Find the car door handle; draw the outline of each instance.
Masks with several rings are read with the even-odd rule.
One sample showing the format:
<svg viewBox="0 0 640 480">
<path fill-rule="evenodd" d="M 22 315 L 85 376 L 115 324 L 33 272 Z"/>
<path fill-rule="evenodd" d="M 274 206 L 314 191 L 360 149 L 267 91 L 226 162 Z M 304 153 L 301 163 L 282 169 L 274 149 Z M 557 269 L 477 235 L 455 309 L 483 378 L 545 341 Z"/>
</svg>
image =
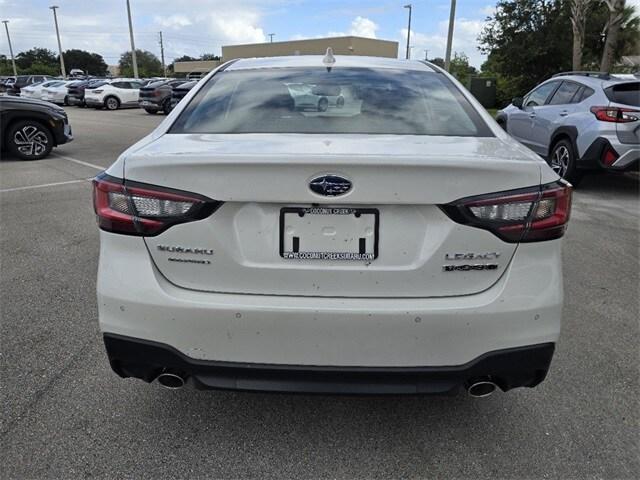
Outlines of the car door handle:
<svg viewBox="0 0 640 480">
<path fill-rule="evenodd" d="M 536 117 L 536 114 L 532 112 L 532 113 L 529 114 L 529 118 L 533 118 L 532 119 Z"/>
<path fill-rule="evenodd" d="M 564 111 L 561 111 L 559 115 L 564 117 L 565 116 L 566 116 L 570 113 L 566 110 L 562 110 Z"/>
</svg>

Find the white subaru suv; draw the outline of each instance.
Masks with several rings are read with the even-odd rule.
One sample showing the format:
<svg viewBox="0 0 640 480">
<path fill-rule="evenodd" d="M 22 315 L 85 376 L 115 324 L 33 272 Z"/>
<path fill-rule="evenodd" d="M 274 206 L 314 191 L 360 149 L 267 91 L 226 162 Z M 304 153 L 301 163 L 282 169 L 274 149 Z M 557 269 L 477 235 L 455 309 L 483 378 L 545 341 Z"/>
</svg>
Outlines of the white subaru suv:
<svg viewBox="0 0 640 480">
<path fill-rule="evenodd" d="M 449 393 L 463 386 L 474 397 L 540 383 L 547 373 L 560 331 L 562 301 L 561 241 L 569 218 L 572 189 L 539 157 L 508 136 L 457 81 L 436 66 L 424 62 L 328 55 L 236 60 L 223 65 L 200 82 L 154 132 L 125 151 L 114 164 L 94 180 L 94 201 L 101 241 L 98 281 L 99 321 L 111 366 L 121 377 L 134 377 L 175 389 L 190 381 L 198 388 L 362 394 Z M 297 109 L 289 85 L 309 85 L 319 97 L 340 91 L 345 101 L 322 110 Z"/>
</svg>

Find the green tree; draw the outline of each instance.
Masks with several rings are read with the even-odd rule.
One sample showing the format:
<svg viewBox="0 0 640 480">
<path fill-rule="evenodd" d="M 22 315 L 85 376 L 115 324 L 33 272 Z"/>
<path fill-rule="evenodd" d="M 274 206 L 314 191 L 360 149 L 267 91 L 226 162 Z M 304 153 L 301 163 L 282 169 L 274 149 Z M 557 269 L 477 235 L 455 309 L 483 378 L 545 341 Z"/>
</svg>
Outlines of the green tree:
<svg viewBox="0 0 640 480">
<path fill-rule="evenodd" d="M 205 53 L 201 55 L 200 60 L 205 61 L 217 61 L 221 60 L 221 57 L 217 55 L 210 53 Z"/>
<path fill-rule="evenodd" d="M 61 74 L 60 65 L 58 64 L 46 64 L 38 62 L 34 62 L 27 68 L 19 70 L 19 73 L 24 74 L 43 75 L 58 76 Z"/>
<path fill-rule="evenodd" d="M 498 104 L 508 103 L 513 96 L 521 95 L 541 81 L 558 72 L 571 69 L 571 59 L 572 31 L 568 14 L 569 4 L 558 0 L 499 0 L 495 14 L 491 17 L 480 36 L 481 51 L 488 54 L 488 59 L 482 67 L 482 71 L 496 77 L 498 81 Z"/>
<path fill-rule="evenodd" d="M 136 49 L 136 55 L 139 77 L 150 77 L 159 76 L 163 75 L 161 61 L 152 52 Z M 131 51 L 127 51 L 121 55 L 119 62 L 120 74 L 125 77 L 131 77 L 134 75 L 133 68 Z"/>
<path fill-rule="evenodd" d="M 183 55 L 183 56 L 175 58 L 174 57 L 174 62 L 197 61 L 199 59 L 188 55 Z"/>
<path fill-rule="evenodd" d="M 2 54 L 0 54 L 0 75 L 5 76 L 9 76 L 13 75 L 13 70 L 11 61 L 6 55 Z"/>
<path fill-rule="evenodd" d="M 71 49 L 64 52 L 64 57 L 66 68 L 69 72 L 73 69 L 81 69 L 87 74 L 100 76 L 101 75 L 106 75 L 108 66 L 101 55 L 78 49 Z"/>
<path fill-rule="evenodd" d="M 482 73 L 496 77 L 498 102 L 500 106 L 507 104 L 512 97 L 523 95 L 537 84 L 558 72 L 571 70 L 573 53 L 571 47 L 573 40 L 571 17 L 571 2 L 559 0 L 498 0 L 495 14 L 487 19 L 487 23 L 479 38 L 481 51 L 489 55 L 482 67 Z M 592 5 L 586 20 L 582 66 L 593 66 L 597 71 L 604 49 L 604 41 L 602 34 L 610 15 L 607 7 L 599 3 Z M 638 25 L 640 21 L 632 7 L 627 7 L 624 11 L 627 17 L 620 27 L 614 52 L 614 63 L 623 55 L 633 54 L 638 44 Z"/>
<path fill-rule="evenodd" d="M 58 68 L 58 74 L 59 72 L 59 63 L 58 56 L 53 52 L 45 48 L 38 48 L 36 47 L 24 52 L 18 53 L 15 58 L 16 64 L 20 69 L 28 69 L 35 63 L 41 65 L 53 66 Z"/>
<path fill-rule="evenodd" d="M 470 77 L 478 73 L 475 67 L 469 65 L 469 60 L 466 54 L 462 53 L 455 52 L 453 58 L 450 63 L 450 73 L 456 77 L 463 85 L 468 86 L 469 80 Z"/>
<path fill-rule="evenodd" d="M 436 57 L 428 61 L 440 67 L 440 68 L 444 68 L 445 64 L 445 63 L 444 59 L 440 57 Z"/>
</svg>

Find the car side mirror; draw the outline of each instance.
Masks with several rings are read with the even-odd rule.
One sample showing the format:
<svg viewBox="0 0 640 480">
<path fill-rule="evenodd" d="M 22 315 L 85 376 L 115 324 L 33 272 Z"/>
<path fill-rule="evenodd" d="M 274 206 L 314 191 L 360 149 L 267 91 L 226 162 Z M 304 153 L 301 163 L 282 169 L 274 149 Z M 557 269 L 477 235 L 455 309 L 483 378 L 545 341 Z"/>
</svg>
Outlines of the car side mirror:
<svg viewBox="0 0 640 480">
<path fill-rule="evenodd" d="M 516 107 L 520 109 L 524 108 L 523 107 L 523 98 L 521 97 L 514 97 L 512 100 L 512 104 Z"/>
</svg>

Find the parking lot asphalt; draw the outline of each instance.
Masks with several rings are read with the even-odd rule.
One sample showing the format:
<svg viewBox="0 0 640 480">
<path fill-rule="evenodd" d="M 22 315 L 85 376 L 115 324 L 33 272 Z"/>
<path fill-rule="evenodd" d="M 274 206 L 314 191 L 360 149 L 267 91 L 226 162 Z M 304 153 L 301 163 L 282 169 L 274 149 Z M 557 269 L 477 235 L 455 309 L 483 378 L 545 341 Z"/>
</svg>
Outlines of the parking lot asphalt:
<svg viewBox="0 0 640 480">
<path fill-rule="evenodd" d="M 95 281 L 99 246 L 88 179 L 114 161 L 118 154 L 164 119 L 138 110 L 107 111 L 67 108 L 76 140 L 55 150 L 49 159 L 25 163 L 3 155 L 0 165 L 0 358 L 2 414 L 0 429 L 2 445 L 0 478 L 370 478 L 393 477 L 486 478 L 636 478 L 640 476 L 639 446 L 640 236 L 639 176 L 635 174 L 588 177 L 575 193 L 572 220 L 564 243 L 565 305 L 563 332 L 547 380 L 536 388 L 499 392 L 486 399 L 473 399 L 463 394 L 455 397 L 344 397 L 196 391 L 189 387 L 176 392 L 117 376 L 109 368 L 97 324 Z"/>
</svg>

